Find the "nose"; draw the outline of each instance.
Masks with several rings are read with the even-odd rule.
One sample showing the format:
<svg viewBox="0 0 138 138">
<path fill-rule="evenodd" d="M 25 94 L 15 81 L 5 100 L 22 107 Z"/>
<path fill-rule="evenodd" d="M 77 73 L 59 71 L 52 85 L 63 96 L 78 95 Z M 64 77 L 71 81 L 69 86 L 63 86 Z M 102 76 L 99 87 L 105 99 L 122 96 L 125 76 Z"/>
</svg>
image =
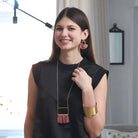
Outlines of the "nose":
<svg viewBox="0 0 138 138">
<path fill-rule="evenodd" d="M 68 34 L 66 29 L 63 29 L 61 33 L 62 38 L 63 37 L 66 37 L 67 35 Z"/>
</svg>

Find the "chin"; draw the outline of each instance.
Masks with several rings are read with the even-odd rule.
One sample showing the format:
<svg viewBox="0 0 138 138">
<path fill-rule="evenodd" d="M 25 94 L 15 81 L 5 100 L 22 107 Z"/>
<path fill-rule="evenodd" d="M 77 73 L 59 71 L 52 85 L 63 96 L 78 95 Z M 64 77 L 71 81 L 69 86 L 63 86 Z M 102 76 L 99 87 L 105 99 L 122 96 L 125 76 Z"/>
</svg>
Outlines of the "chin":
<svg viewBox="0 0 138 138">
<path fill-rule="evenodd" d="M 65 45 L 67 46 L 63 45 L 58 47 L 63 50 L 68 50 L 72 49 L 72 47 Z"/>
</svg>

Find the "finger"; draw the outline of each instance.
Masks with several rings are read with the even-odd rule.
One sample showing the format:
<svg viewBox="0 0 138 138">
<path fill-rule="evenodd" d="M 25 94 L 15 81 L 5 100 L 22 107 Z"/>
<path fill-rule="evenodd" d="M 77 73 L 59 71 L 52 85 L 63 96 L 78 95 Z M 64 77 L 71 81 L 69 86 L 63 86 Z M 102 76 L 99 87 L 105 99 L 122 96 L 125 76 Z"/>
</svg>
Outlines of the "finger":
<svg viewBox="0 0 138 138">
<path fill-rule="evenodd" d="M 72 77 L 72 79 L 75 83 L 75 77 Z"/>
<path fill-rule="evenodd" d="M 75 72 L 73 72 L 72 75 L 76 77 L 78 74 Z"/>
<path fill-rule="evenodd" d="M 80 72 L 78 68 L 77 67 L 74 71 L 75 73 L 79 73 Z"/>
<path fill-rule="evenodd" d="M 84 71 L 84 69 L 80 67 L 76 68 L 80 71 Z"/>
</svg>

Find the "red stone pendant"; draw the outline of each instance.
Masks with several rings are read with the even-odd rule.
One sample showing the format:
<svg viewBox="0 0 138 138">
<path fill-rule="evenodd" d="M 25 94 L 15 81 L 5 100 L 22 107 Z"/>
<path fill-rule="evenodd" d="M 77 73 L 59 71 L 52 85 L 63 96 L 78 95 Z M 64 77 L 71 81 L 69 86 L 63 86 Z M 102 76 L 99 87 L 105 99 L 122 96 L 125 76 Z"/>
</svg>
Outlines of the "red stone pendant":
<svg viewBox="0 0 138 138">
<path fill-rule="evenodd" d="M 57 122 L 60 124 L 65 124 L 69 123 L 69 118 L 68 114 L 58 114 L 57 118 Z"/>
</svg>

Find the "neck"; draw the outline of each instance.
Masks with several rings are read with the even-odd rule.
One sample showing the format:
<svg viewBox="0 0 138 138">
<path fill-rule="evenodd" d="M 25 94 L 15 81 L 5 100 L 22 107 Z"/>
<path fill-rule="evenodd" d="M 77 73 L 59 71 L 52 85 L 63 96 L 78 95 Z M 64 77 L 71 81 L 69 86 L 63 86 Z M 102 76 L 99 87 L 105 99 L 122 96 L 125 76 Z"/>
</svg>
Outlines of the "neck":
<svg viewBox="0 0 138 138">
<path fill-rule="evenodd" d="M 65 64 L 76 64 L 80 62 L 83 58 L 80 53 L 78 54 L 77 54 L 73 52 L 71 53 L 63 51 L 65 52 L 63 52 L 61 51 L 59 58 L 60 61 Z"/>
</svg>

